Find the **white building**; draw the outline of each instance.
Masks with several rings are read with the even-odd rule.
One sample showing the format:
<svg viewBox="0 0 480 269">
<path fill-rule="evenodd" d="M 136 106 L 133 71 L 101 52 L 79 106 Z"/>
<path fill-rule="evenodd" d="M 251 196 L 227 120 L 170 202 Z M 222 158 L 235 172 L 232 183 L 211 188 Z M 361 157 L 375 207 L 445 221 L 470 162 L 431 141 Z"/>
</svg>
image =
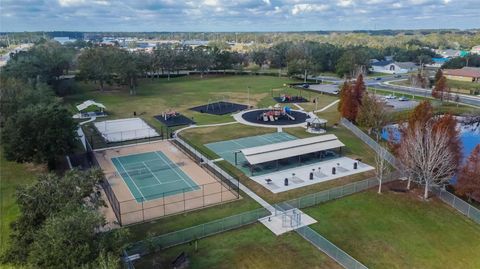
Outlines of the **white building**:
<svg viewBox="0 0 480 269">
<path fill-rule="evenodd" d="M 371 63 L 371 66 L 370 71 L 374 72 L 392 74 L 402 74 L 415 71 L 418 68 L 416 64 L 412 62 L 404 62 L 384 61 L 379 61 Z"/>
<path fill-rule="evenodd" d="M 475 54 L 480 55 L 480 45 L 479 45 L 472 47 L 472 49 L 470 51 L 471 54 Z"/>
</svg>

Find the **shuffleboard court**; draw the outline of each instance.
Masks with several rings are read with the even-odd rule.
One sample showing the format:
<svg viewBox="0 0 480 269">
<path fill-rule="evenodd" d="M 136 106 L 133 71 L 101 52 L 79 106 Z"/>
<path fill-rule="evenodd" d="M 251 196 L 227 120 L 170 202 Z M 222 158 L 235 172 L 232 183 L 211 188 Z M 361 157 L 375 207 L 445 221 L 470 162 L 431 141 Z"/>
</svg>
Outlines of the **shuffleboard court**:
<svg viewBox="0 0 480 269">
<path fill-rule="evenodd" d="M 183 163 L 174 163 L 161 151 L 150 152 L 117 157 L 111 159 L 118 173 L 128 187 L 133 197 L 139 202 L 144 202 L 150 200 L 161 198 L 181 193 L 197 190 L 200 188 L 180 167 Z"/>
</svg>

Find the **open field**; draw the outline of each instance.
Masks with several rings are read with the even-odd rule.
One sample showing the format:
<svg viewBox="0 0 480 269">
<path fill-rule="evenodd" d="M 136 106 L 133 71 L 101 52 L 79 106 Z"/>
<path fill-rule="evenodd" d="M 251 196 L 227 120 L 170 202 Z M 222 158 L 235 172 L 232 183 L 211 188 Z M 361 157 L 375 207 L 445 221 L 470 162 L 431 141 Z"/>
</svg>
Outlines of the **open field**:
<svg viewBox="0 0 480 269">
<path fill-rule="evenodd" d="M 3 150 L 0 150 L 0 197 L 1 201 L 0 206 L 0 253 L 2 253 L 9 243 L 10 225 L 17 217 L 19 213 L 19 208 L 15 201 L 15 197 L 16 187 L 33 183 L 37 175 L 45 171 L 45 167 L 36 166 L 29 164 L 20 164 L 13 162 L 6 161 L 3 155 Z"/>
<path fill-rule="evenodd" d="M 311 227 L 358 260 L 370 268 L 480 268 L 480 226 L 461 215 L 456 211 L 434 198 L 427 202 L 423 201 L 414 194 L 393 193 L 386 191 L 379 196 L 374 189 L 366 192 L 344 198 L 303 210 L 319 222 Z"/>
<path fill-rule="evenodd" d="M 130 96 L 127 89 L 121 88 L 114 88 L 100 92 L 97 85 L 80 82 L 76 83 L 77 93 L 64 98 L 71 106 L 71 110 L 75 110 L 74 106 L 88 99 L 93 99 L 106 105 L 109 116 L 107 119 L 111 119 L 132 117 L 134 111 L 152 125 L 158 128 L 161 124 L 152 117 L 172 109 L 194 119 L 199 124 L 217 123 L 233 121 L 230 115 L 224 115 L 218 116 L 190 111 L 189 108 L 208 103 L 226 99 L 231 102 L 235 102 L 260 107 L 270 106 L 276 103 L 272 97 L 272 89 L 276 89 L 277 93 L 284 92 L 291 94 L 297 93 L 297 90 L 284 88 L 283 84 L 296 82 L 296 80 L 267 76 L 210 76 L 203 78 L 196 76 L 173 78 L 169 81 L 165 79 L 144 79 L 140 81 L 136 96 Z M 336 98 L 304 91 L 305 96 L 312 98 L 318 96 L 320 101 L 318 105 L 319 108 L 335 100 Z M 314 109 L 314 103 L 307 103 L 305 109 L 310 110 Z M 251 90 L 248 95 L 248 86 Z"/>
<path fill-rule="evenodd" d="M 139 262 L 135 263 L 135 268 L 152 268 L 154 264 L 158 265 L 162 268 L 169 268 L 170 264 L 180 253 L 185 251 L 190 259 L 190 268 L 195 269 L 220 268 L 244 268 L 252 269 L 275 268 L 283 269 L 310 268 L 341 268 L 339 265 L 297 234 L 293 232 L 277 237 L 269 230 L 260 223 L 256 223 L 245 227 L 198 240 L 198 251 L 195 251 L 194 244 L 185 244 L 164 250 L 152 255 L 144 257 Z"/>
</svg>

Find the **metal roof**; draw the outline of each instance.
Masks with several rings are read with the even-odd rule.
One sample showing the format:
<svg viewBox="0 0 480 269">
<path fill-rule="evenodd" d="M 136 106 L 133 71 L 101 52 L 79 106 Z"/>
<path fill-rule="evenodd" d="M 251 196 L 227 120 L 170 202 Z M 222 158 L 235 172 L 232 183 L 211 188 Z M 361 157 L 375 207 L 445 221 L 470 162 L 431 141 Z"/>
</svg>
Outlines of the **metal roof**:
<svg viewBox="0 0 480 269">
<path fill-rule="evenodd" d="M 81 111 L 87 108 L 92 105 L 94 105 L 100 108 L 105 109 L 107 108 L 102 104 L 96 102 L 92 100 L 88 100 L 77 106 L 75 107 L 80 111 Z"/>
<path fill-rule="evenodd" d="M 244 155 L 247 161 L 252 165 L 292 157 L 303 155 L 310 153 L 346 146 L 334 135 L 329 133 L 329 135 L 325 135 L 302 139 L 298 139 L 289 141 L 266 145 L 243 149 L 241 151 Z"/>
</svg>

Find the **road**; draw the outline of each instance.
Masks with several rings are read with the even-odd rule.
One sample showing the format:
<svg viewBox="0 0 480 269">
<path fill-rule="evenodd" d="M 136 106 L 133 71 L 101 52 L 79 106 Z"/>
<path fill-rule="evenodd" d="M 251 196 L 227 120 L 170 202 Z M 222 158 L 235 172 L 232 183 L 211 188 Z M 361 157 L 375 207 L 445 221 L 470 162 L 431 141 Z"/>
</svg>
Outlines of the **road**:
<svg viewBox="0 0 480 269">
<path fill-rule="evenodd" d="M 407 79 L 409 75 L 402 74 L 404 75 L 388 76 L 382 76 L 380 80 L 378 80 L 375 78 L 368 78 L 364 81 L 366 85 L 371 88 L 382 90 L 398 92 L 412 95 L 431 97 L 431 89 L 427 89 L 411 87 L 396 85 L 389 83 L 398 80 Z M 480 107 L 480 97 L 462 94 L 458 94 L 458 102 L 469 105 L 476 106 Z M 311 77 L 308 79 L 316 79 L 331 82 L 335 84 L 343 84 L 344 80 L 336 77 L 324 76 L 319 76 L 315 77 Z"/>
</svg>

